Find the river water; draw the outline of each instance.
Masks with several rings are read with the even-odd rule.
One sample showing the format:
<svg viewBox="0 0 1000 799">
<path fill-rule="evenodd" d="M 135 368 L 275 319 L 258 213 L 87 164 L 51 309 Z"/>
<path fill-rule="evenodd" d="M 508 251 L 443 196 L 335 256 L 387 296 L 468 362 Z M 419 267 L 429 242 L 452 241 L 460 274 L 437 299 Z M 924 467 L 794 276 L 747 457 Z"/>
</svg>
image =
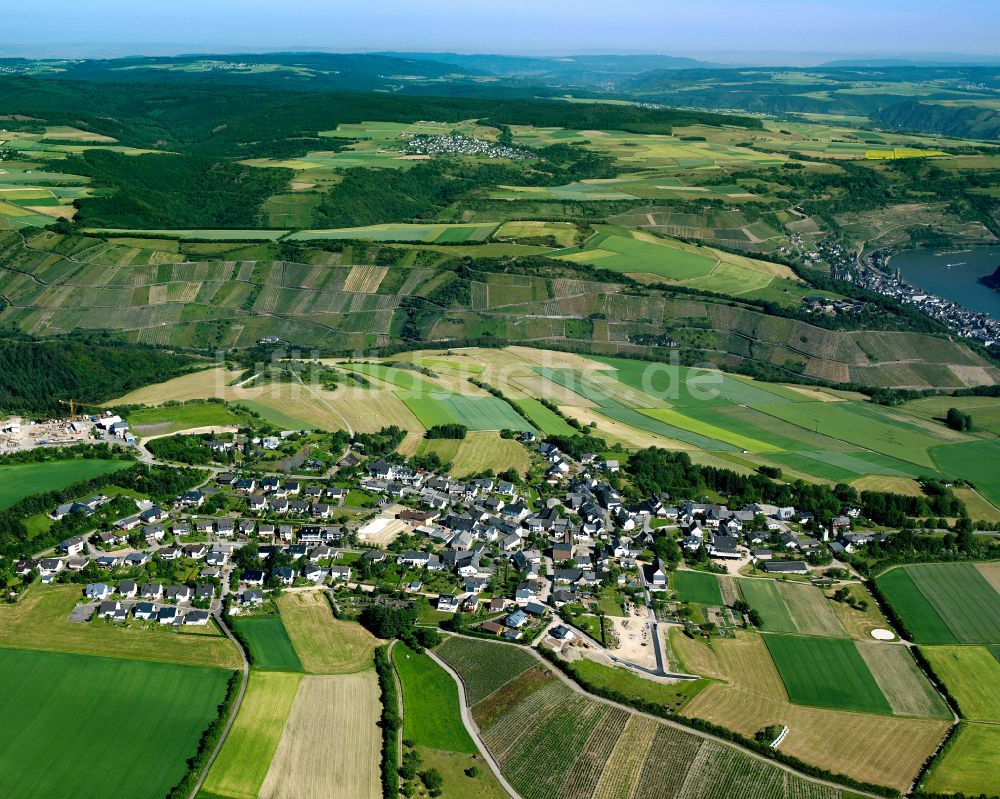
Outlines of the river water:
<svg viewBox="0 0 1000 799">
<path fill-rule="evenodd" d="M 939 251 L 928 249 L 920 249 L 903 252 L 891 259 L 890 269 L 901 269 L 904 280 L 912 286 L 951 300 L 971 310 L 989 313 L 994 319 L 1000 319 L 1000 293 L 978 282 L 978 278 L 992 274 L 1000 264 L 1000 247 L 977 247 L 963 250 L 953 249 Z"/>
</svg>

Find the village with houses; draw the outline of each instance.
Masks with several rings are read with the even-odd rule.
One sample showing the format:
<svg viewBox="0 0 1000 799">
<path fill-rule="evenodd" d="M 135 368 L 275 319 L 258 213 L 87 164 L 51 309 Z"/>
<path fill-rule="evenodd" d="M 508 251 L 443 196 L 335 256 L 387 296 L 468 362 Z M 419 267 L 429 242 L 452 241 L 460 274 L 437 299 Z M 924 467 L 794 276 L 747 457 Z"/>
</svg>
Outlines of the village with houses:
<svg viewBox="0 0 1000 799">
<path fill-rule="evenodd" d="M 143 498 L 94 494 L 61 504 L 49 510 L 51 520 L 75 520 L 77 532 L 54 549 L 16 562 L 16 574 L 27 584 L 80 584 L 79 602 L 70 615 L 73 620 L 180 627 L 269 611 L 275 592 L 323 590 L 354 609 L 388 595 L 419 603 L 439 619 L 455 617 L 466 631 L 530 644 L 542 637 L 559 650 L 580 649 L 653 674 L 670 674 L 669 656 L 662 650 L 662 625 L 675 625 L 697 636 L 708 636 L 750 624 L 740 613 L 724 606 L 692 608 L 677 599 L 670 576 L 678 568 L 738 576 L 754 574 L 824 583 L 822 568 L 891 533 L 861 529 L 860 509 L 846 506 L 820 530 L 811 513 L 759 503 L 734 508 L 699 497 L 650 496 L 634 503 L 623 500 L 620 460 L 587 452 L 575 458 L 532 433 L 521 433 L 518 441 L 529 451 L 541 482 L 530 485 L 516 475 L 457 478 L 410 466 L 404 458 L 366 457 L 362 447 L 349 447 L 324 478 L 215 467 L 207 481 L 160 505 Z M 128 425 L 116 415 L 88 419 L 88 427 L 129 447 Z"/>
</svg>

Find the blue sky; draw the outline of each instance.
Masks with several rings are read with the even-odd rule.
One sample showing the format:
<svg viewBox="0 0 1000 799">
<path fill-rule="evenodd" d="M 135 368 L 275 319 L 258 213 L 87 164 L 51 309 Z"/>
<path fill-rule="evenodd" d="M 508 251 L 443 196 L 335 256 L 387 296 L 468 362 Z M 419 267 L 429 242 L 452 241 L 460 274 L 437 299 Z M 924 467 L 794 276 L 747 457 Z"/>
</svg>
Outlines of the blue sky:
<svg viewBox="0 0 1000 799">
<path fill-rule="evenodd" d="M 297 49 L 340 51 L 392 50 L 546 54 L 636 52 L 726 56 L 715 60 L 768 60 L 779 54 L 804 53 L 800 62 L 846 54 L 886 55 L 932 53 L 1000 55 L 1000 4 L 994 0 L 962 0 L 950 3 L 926 0 L 598 0 L 351 0 L 70 0 L 49 0 L 5 17 L 0 34 L 0 54 L 63 54 L 67 55 Z"/>
</svg>

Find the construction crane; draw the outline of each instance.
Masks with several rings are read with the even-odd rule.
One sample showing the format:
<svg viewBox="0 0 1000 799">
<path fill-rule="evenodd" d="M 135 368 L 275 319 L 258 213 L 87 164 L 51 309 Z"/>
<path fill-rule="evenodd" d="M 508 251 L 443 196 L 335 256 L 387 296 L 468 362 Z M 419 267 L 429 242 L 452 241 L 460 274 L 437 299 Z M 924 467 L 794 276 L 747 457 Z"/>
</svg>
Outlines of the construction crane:
<svg viewBox="0 0 1000 799">
<path fill-rule="evenodd" d="M 58 400 L 59 404 L 64 406 L 68 406 L 70 410 L 70 415 L 71 421 L 76 421 L 76 416 L 75 411 L 77 406 L 81 406 L 85 403 L 80 403 L 77 401 L 71 399 L 69 400 Z"/>
</svg>

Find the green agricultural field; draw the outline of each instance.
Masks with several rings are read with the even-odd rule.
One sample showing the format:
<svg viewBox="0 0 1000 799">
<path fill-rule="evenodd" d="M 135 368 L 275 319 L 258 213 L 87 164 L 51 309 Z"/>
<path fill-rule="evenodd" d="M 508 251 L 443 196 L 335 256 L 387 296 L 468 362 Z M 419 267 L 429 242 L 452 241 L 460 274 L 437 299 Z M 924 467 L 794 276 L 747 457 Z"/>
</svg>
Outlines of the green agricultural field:
<svg viewBox="0 0 1000 799">
<path fill-rule="evenodd" d="M 962 723 L 949 747 L 937 758 L 921 786 L 925 791 L 941 794 L 961 793 L 967 796 L 992 795 L 1000 794 L 1000 776 L 997 769 L 997 753 L 1000 749 L 1000 725 L 992 724 Z"/>
<path fill-rule="evenodd" d="M 960 643 L 1000 643 L 1000 595 L 973 564 L 965 563 L 948 564 L 924 564 L 893 569 L 877 578 L 877 583 L 917 643 L 935 644 Z"/>
<path fill-rule="evenodd" d="M 589 264 L 612 271 L 624 273 L 647 273 L 673 280 L 684 280 L 706 275 L 712 271 L 719 261 L 709 254 L 702 254 L 681 246 L 672 246 L 670 242 L 634 238 L 626 231 L 608 226 L 598 226 L 598 232 L 583 247 L 557 251 L 551 257 L 572 262 Z"/>
<path fill-rule="evenodd" d="M 518 647 L 450 635 L 436 650 L 436 654 L 461 675 L 469 704 L 472 706 L 539 663 L 530 653 Z"/>
<path fill-rule="evenodd" d="M 674 586 L 678 599 L 685 602 L 690 602 L 707 605 L 724 606 L 724 602 L 717 577 L 713 574 L 697 571 L 679 570 L 674 573 Z"/>
<path fill-rule="evenodd" d="M 238 404 L 260 415 L 263 420 L 283 430 L 311 430 L 316 428 L 316 424 L 297 417 L 276 407 L 269 402 L 258 400 L 241 399 Z"/>
<path fill-rule="evenodd" d="M 892 709 L 854 643 L 847 639 L 765 634 L 763 637 L 784 684 L 790 701 L 797 704 L 870 713 L 891 714 Z"/>
<path fill-rule="evenodd" d="M 484 241 L 490 237 L 496 228 L 496 224 L 483 225 L 477 224 L 385 224 L 366 227 L 320 230 L 302 230 L 287 236 L 286 241 L 299 242 L 330 240 L 363 240 L 377 242 L 443 243 L 449 244 Z"/>
<path fill-rule="evenodd" d="M 175 433 L 182 430 L 214 426 L 234 426 L 245 422 L 245 415 L 235 411 L 224 403 L 192 401 L 182 404 L 162 405 L 136 409 L 129 412 L 127 419 L 130 425 L 135 428 L 140 435 L 159 435 Z"/>
<path fill-rule="evenodd" d="M 976 721 L 1000 722 L 1000 647 L 988 648 L 984 646 L 950 646 L 946 647 L 921 647 L 921 651 L 931 665 L 934 672 L 957 702 L 963 718 Z"/>
<path fill-rule="evenodd" d="M 250 676 L 247 691 L 234 724 L 217 758 L 211 768 L 203 787 L 204 794 L 212 799 L 256 799 L 269 769 L 293 705 L 301 678 L 299 674 L 253 671 Z"/>
<path fill-rule="evenodd" d="M 297 672 L 302 671 L 302 666 L 280 617 L 276 615 L 233 619 L 234 628 L 247 642 L 250 652 L 250 661 L 254 668 L 270 671 L 286 671 Z"/>
<path fill-rule="evenodd" d="M 366 376 L 376 378 L 404 390 L 421 394 L 446 393 L 442 387 L 430 381 L 415 371 L 379 364 L 350 363 L 341 365 L 345 371 L 355 372 Z"/>
<path fill-rule="evenodd" d="M 492 396 L 474 396 L 454 394 L 443 394 L 436 396 L 422 396 L 400 391 L 399 396 L 418 419 L 427 428 L 443 424 L 462 424 L 472 431 L 512 429 L 511 430 L 535 432 L 533 427 L 506 402 Z"/>
<path fill-rule="evenodd" d="M 935 466 L 928 453 L 928 447 L 941 440 L 925 428 L 872 408 L 871 404 L 853 403 L 806 402 L 802 403 L 773 404 L 765 407 L 754 406 L 759 410 L 778 419 L 859 447 L 933 469 Z"/>
<path fill-rule="evenodd" d="M 202 733 L 216 717 L 217 708 L 224 699 L 231 671 L 102 657 L 0 648 L 0 700 L 8 723 L 16 732 L 17 745 L 0 747 L 0 795 L 25 799 L 41 799 L 72 794 L 79 797 L 115 796 L 139 799 L 160 799 L 187 774 L 187 760 L 195 754 Z"/>
<path fill-rule="evenodd" d="M 62 489 L 72 484 L 98 477 L 128 468 L 133 465 L 133 461 L 124 460 L 80 459 L 6 465 L 0 467 L 0 509 L 9 507 L 25 497 L 35 494 Z"/>
<path fill-rule="evenodd" d="M 1000 506 L 1000 471 L 995 467 L 1000 460 L 1000 441 L 990 440 L 936 447 L 931 450 L 931 456 L 938 469 L 946 474 L 960 477 L 973 483 L 982 495 L 995 505 Z"/>
<path fill-rule="evenodd" d="M 690 431 L 751 452 L 768 452 L 777 451 L 777 447 L 767 443 L 720 427 L 710 423 L 698 420 L 683 413 L 670 409 L 655 408 L 641 410 L 643 414 L 672 426 Z"/>
<path fill-rule="evenodd" d="M 404 737 L 413 740 L 416 744 L 436 749 L 474 754 L 477 750 L 462 721 L 459 703 L 458 688 L 453 679 L 425 653 L 418 654 L 401 643 L 397 643 L 392 650 L 393 664 L 403 687 L 404 707 Z"/>
<path fill-rule="evenodd" d="M 905 626 L 906 630 L 915 642 L 927 644 L 954 644 L 959 643 L 958 639 L 945 623 L 934 607 L 920 591 L 905 567 L 892 569 L 876 578 L 876 585 L 886 597 L 889 605 Z"/>
<path fill-rule="evenodd" d="M 795 624 L 778 588 L 776 581 L 770 579 L 756 578 L 739 579 L 737 583 L 745 601 L 760 614 L 762 622 L 762 629 L 769 632 L 792 633 L 797 631 Z"/>
<path fill-rule="evenodd" d="M 518 399 L 513 402 L 529 417 L 534 425 L 547 435 L 571 436 L 577 434 L 577 430 L 569 425 L 564 419 L 543 405 L 538 399 Z"/>
</svg>

